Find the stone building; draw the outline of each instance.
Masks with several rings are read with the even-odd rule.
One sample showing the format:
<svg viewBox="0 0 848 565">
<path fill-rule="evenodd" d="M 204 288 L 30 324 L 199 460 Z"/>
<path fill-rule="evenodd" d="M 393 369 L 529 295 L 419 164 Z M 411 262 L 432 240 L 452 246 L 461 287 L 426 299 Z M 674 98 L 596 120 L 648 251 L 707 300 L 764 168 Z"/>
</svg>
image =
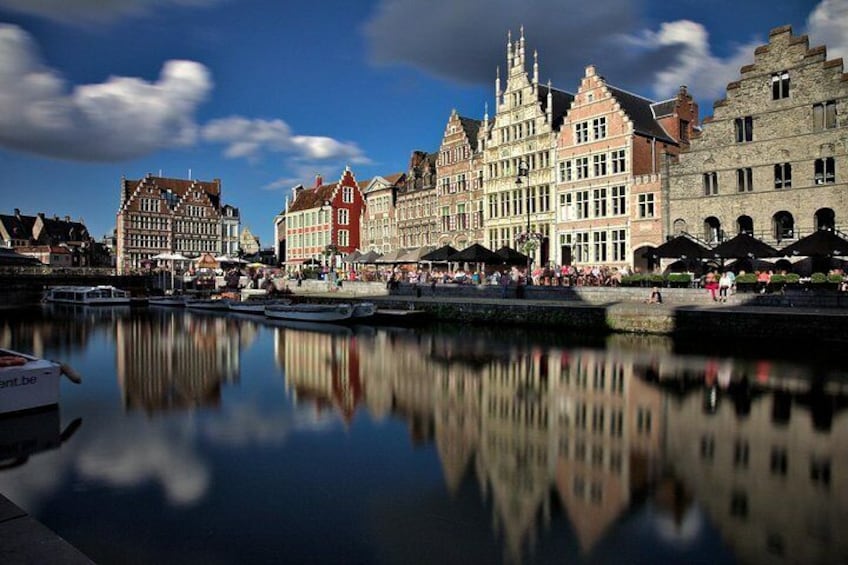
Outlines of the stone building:
<svg viewBox="0 0 848 565">
<path fill-rule="evenodd" d="M 768 44 L 755 48 L 753 63 L 742 67 L 739 79 L 728 84 L 725 98 L 714 103 L 714 116 L 704 120 L 702 134 L 670 169 L 667 233 L 688 232 L 713 243 L 746 231 L 779 248 L 820 228 L 848 230 L 848 177 L 845 172 L 848 152 L 848 84 L 841 59 L 827 60 L 825 46 L 810 48 L 807 36 L 794 36 L 789 25 L 771 30 Z"/>
<path fill-rule="evenodd" d="M 554 231 L 554 160 L 555 136 L 573 98 L 572 94 L 539 84 L 538 54 L 534 53 L 533 74 L 529 77 L 525 65 L 525 41 L 522 27 L 520 38 L 513 43 L 510 36 L 507 43 L 506 87 L 502 92 L 499 70 L 495 84 L 496 114 L 491 128 L 486 114 L 481 129 L 480 149 L 484 152 L 484 198 L 485 244 L 494 250 L 502 246 L 522 247 L 527 233 L 538 234 L 532 253 L 537 263 L 546 264 L 551 258 L 550 241 Z"/>
<path fill-rule="evenodd" d="M 247 227 L 244 227 L 238 237 L 238 245 L 244 255 L 257 255 L 260 251 L 261 247 L 259 238 Z"/>
<path fill-rule="evenodd" d="M 148 174 L 142 179 L 136 180 L 122 179 L 120 204 L 116 219 L 117 233 L 117 268 L 119 274 L 126 274 L 136 269 L 144 268 L 155 254 L 174 252 L 193 258 L 204 252 L 220 256 L 222 243 L 221 230 L 221 179 L 211 181 L 188 180 L 157 177 Z"/>
<path fill-rule="evenodd" d="M 230 257 L 237 257 L 240 248 L 239 243 L 239 236 L 240 214 L 239 209 L 230 205 L 225 205 L 221 207 L 222 227 L 222 253 Z"/>
<path fill-rule="evenodd" d="M 698 120 L 698 107 L 685 87 L 681 87 L 676 97 L 662 102 L 656 102 L 613 86 L 597 73 L 595 66 L 588 66 L 557 138 L 557 178 L 558 220 L 557 224 L 558 248 L 554 250 L 553 259 L 557 264 L 602 265 L 648 267 L 642 252 L 663 242 L 662 219 L 663 208 L 661 184 L 666 161 L 688 146 Z"/>
<path fill-rule="evenodd" d="M 392 245 L 392 249 L 409 248 L 416 248 L 428 245 L 433 245 L 436 240 L 438 229 L 436 210 L 437 203 L 436 184 L 436 168 L 437 154 L 414 150 L 410 158 L 409 168 L 404 184 L 398 188 L 396 205 L 397 229 L 397 241 Z"/>
<path fill-rule="evenodd" d="M 363 190 L 363 195 L 366 205 L 362 215 L 361 232 L 361 251 L 366 252 L 373 250 L 381 254 L 385 254 L 395 248 L 397 240 L 397 229 L 396 202 L 398 190 L 404 186 L 407 178 L 405 173 L 395 173 L 387 176 L 376 176 L 367 182 Z"/>
<path fill-rule="evenodd" d="M 437 232 L 437 239 L 431 243 L 438 246 L 451 245 L 457 249 L 462 249 L 473 243 L 482 243 L 484 238 L 483 227 L 483 166 L 482 153 L 479 149 L 478 140 L 481 124 L 479 120 L 463 117 L 453 110 L 447 122 L 437 161 L 437 195 L 436 212 L 438 217 Z"/>
</svg>

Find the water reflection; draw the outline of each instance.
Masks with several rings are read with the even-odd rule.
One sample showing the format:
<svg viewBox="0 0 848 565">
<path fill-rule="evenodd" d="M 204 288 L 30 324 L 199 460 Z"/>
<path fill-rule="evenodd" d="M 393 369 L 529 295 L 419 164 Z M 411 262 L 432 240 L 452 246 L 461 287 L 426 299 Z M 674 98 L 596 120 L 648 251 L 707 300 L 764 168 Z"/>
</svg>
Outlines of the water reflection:
<svg viewBox="0 0 848 565">
<path fill-rule="evenodd" d="M 845 486 L 848 380 L 834 367 L 760 357 L 678 354 L 671 339 L 619 336 L 576 343 L 572 338 L 548 334 L 536 336 L 520 330 L 443 327 L 424 331 L 394 328 L 297 326 L 222 315 L 151 309 L 145 312 L 79 315 L 67 319 L 27 317 L 0 323 L 0 345 L 50 353 L 94 347 L 98 332 L 114 339 L 114 368 L 124 420 L 101 420 L 96 439 L 82 448 L 75 464 L 81 476 L 129 489 L 149 475 L 162 475 L 171 501 L 203 505 L 214 486 L 209 454 L 199 446 L 201 438 L 221 448 L 275 452 L 288 435 L 326 426 L 334 417 L 346 431 L 370 421 L 369 441 L 382 446 L 382 465 L 402 467 L 409 454 L 384 442 L 383 423 L 403 421 L 411 446 L 434 449 L 448 510 L 445 520 L 457 522 L 470 483 L 480 499 L 475 504 L 505 562 L 543 562 L 565 546 L 575 559 L 621 562 L 621 549 L 653 557 L 634 561 L 686 561 L 695 554 L 715 561 L 838 562 L 848 558 L 848 542 L 838 534 L 848 509 L 848 490 Z M 264 366 L 265 351 L 295 412 L 253 400 L 222 409 L 227 397 L 247 397 L 259 381 L 242 376 L 245 366 Z M 211 409 L 202 426 L 175 420 L 170 428 L 145 429 L 132 413 L 177 415 L 199 407 Z M 397 543 L 387 528 L 365 542 L 375 548 Z M 346 470 L 333 468 L 345 458 L 340 454 L 321 471 L 340 481 Z M 314 512 L 339 512 L 336 502 L 325 506 L 316 498 Z M 365 478 L 358 484 L 345 477 L 346 488 L 368 490 Z M 452 539 L 468 553 L 475 542 Z M 255 348 L 265 334 L 271 342 L 268 349 Z M 307 447 L 299 443 L 300 457 L 308 459 Z M 261 483 L 264 489 L 281 488 L 276 484 Z M 57 447 L 53 434 L 44 444 Z M 56 417 L 50 433 L 60 429 Z M 350 537 L 363 535 L 353 527 Z M 316 529 L 306 539 L 320 537 Z"/>
</svg>

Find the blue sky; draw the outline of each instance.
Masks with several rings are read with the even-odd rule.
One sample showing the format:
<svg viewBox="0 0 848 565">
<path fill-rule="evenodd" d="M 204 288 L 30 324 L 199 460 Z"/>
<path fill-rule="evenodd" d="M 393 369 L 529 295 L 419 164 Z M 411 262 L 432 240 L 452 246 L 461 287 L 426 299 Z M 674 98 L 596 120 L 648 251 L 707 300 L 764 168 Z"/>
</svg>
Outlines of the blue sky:
<svg viewBox="0 0 848 565">
<path fill-rule="evenodd" d="M 312 2 L 282 2 L 278 0 L 0 0 L 0 213 L 23 212 L 83 218 L 96 238 L 113 230 L 121 177 L 138 178 L 149 172 L 179 178 L 222 179 L 224 201 L 241 209 L 243 222 L 268 246 L 272 245 L 272 221 L 295 183 L 310 183 L 317 172 L 334 181 L 348 163 L 359 180 L 405 170 L 411 150 L 436 151 L 451 109 L 481 120 L 486 102 L 493 108 L 495 68 L 505 64 L 507 30 L 516 37 L 522 23 L 529 52 L 539 50 L 540 80 L 573 93 L 586 65 L 593 64 L 614 85 L 658 100 L 670 97 L 685 83 L 700 102 L 702 118 L 712 113 L 712 105 L 774 27 L 790 24 L 796 34 L 809 33 L 812 45 L 827 44 L 829 58 L 848 56 L 848 0 L 680 0 L 672 3 L 656 0 L 392 0 L 316 0 Z"/>
</svg>

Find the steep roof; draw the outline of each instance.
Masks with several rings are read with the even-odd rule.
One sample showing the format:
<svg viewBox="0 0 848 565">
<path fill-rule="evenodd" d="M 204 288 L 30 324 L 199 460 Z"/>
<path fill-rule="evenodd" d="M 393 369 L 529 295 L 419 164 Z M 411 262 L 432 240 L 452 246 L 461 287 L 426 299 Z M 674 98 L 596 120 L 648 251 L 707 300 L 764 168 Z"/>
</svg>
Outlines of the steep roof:
<svg viewBox="0 0 848 565">
<path fill-rule="evenodd" d="M 567 113 L 574 99 L 574 95 L 565 91 L 539 84 L 537 91 L 537 98 L 539 101 L 543 112 L 547 113 L 547 103 L 548 93 L 550 89 L 552 101 L 552 129 L 558 130 L 562 124 Z"/>
<path fill-rule="evenodd" d="M 677 98 L 673 98 L 667 100 L 654 103 L 651 106 L 654 113 L 655 118 L 659 118 L 673 115 L 677 102 Z"/>
<path fill-rule="evenodd" d="M 19 239 L 30 239 L 32 236 L 33 227 L 35 220 L 35 216 L 33 216 L 0 215 L 0 224 L 2 224 L 5 230 L 12 238 Z"/>
<path fill-rule="evenodd" d="M 661 126 L 656 120 L 652 106 L 654 102 L 648 99 L 607 84 L 608 89 L 619 103 L 622 109 L 633 122 L 635 133 L 649 137 L 653 137 L 672 144 L 678 144 Z"/>
<path fill-rule="evenodd" d="M 325 200 L 330 200 L 339 183 L 325 184 L 314 188 L 304 189 L 298 192 L 293 203 L 289 206 L 289 213 L 313 209 L 321 206 Z"/>
<path fill-rule="evenodd" d="M 212 181 L 205 181 L 186 179 L 177 179 L 148 175 L 142 179 L 124 179 L 122 189 L 122 202 L 126 202 L 138 186 L 143 183 L 149 186 L 151 185 L 157 188 L 162 192 L 169 192 L 175 195 L 180 199 L 184 198 L 189 191 L 194 190 L 201 190 L 207 194 L 212 205 L 216 208 L 220 208 L 221 185 L 220 180 L 216 179 Z"/>
<path fill-rule="evenodd" d="M 481 127 L 481 121 L 475 119 L 459 116 L 459 120 L 467 138 L 468 138 L 471 148 L 474 153 L 477 149 L 478 133 Z"/>
<path fill-rule="evenodd" d="M 45 217 L 42 221 L 44 227 L 44 231 L 51 241 L 78 241 L 84 238 L 88 233 L 87 229 L 83 223 L 55 218 L 49 218 Z"/>
</svg>

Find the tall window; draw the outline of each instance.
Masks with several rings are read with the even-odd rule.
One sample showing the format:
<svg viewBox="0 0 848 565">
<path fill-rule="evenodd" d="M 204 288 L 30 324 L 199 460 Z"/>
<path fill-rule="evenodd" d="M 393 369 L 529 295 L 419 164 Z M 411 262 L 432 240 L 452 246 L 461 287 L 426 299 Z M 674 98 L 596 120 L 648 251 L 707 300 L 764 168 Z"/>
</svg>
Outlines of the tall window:
<svg viewBox="0 0 848 565">
<path fill-rule="evenodd" d="M 346 247 L 350 245 L 350 231 L 343 229 L 338 231 L 338 247 Z"/>
<path fill-rule="evenodd" d="M 813 129 L 816 130 L 835 128 L 837 124 L 836 115 L 836 102 L 831 100 L 813 105 Z"/>
<path fill-rule="evenodd" d="M 561 161 L 559 164 L 559 182 L 570 182 L 572 179 L 572 163 L 569 159 L 569 161 Z"/>
<path fill-rule="evenodd" d="M 345 225 L 349 224 L 349 210 L 341 207 L 338 211 L 338 221 L 339 225 Z"/>
<path fill-rule="evenodd" d="M 814 178 L 815 184 L 831 184 L 835 182 L 835 161 L 833 157 L 815 159 L 814 170 Z"/>
<path fill-rule="evenodd" d="M 607 172 L 607 153 L 597 154 L 593 156 L 594 174 L 595 177 L 606 176 Z"/>
<path fill-rule="evenodd" d="M 718 188 L 717 173 L 715 172 L 703 173 L 703 179 L 704 195 L 707 196 L 714 195 L 718 194 Z"/>
<path fill-rule="evenodd" d="M 593 190 L 594 217 L 599 218 L 607 217 L 607 188 L 601 188 Z"/>
<path fill-rule="evenodd" d="M 781 71 L 783 72 L 773 74 L 771 78 L 772 82 L 772 94 L 773 100 L 785 99 L 789 97 L 790 81 L 788 71 Z"/>
<path fill-rule="evenodd" d="M 748 167 L 746 168 L 737 169 L 737 188 L 738 192 L 749 192 L 753 190 L 752 168 Z"/>
<path fill-rule="evenodd" d="M 589 191 L 579 191 L 575 193 L 576 215 L 577 219 L 584 219 L 589 217 Z"/>
<path fill-rule="evenodd" d="M 654 194 L 652 193 L 638 194 L 638 218 L 652 218 L 655 214 L 655 207 Z"/>
<path fill-rule="evenodd" d="M 593 236 L 594 250 L 594 260 L 598 262 L 607 262 L 607 232 L 603 231 L 594 232 Z"/>
<path fill-rule="evenodd" d="M 626 191 L 625 186 L 611 186 L 612 208 L 612 215 L 622 215 L 627 212 L 626 205 Z"/>
<path fill-rule="evenodd" d="M 607 132 L 607 126 L 606 117 L 602 117 L 593 119 L 593 129 L 594 139 L 601 139 L 606 138 Z"/>
<path fill-rule="evenodd" d="M 612 260 L 618 262 L 626 260 L 626 231 L 623 229 L 612 231 Z"/>
<path fill-rule="evenodd" d="M 792 182 L 792 169 L 790 163 L 783 163 L 774 165 L 774 185 L 775 189 L 780 189 L 791 188 Z"/>
<path fill-rule="evenodd" d="M 626 171 L 626 156 L 625 150 L 619 150 L 611 152 L 612 164 L 612 173 L 617 174 L 622 173 Z"/>
<path fill-rule="evenodd" d="M 575 125 L 575 142 L 579 144 L 580 143 L 586 143 L 588 140 L 588 122 L 582 122 Z"/>
<path fill-rule="evenodd" d="M 735 130 L 735 136 L 736 142 L 751 142 L 753 138 L 752 130 L 753 132 L 753 123 L 751 115 L 741 118 L 737 118 L 734 120 Z"/>
<path fill-rule="evenodd" d="M 344 203 L 353 203 L 353 187 L 343 187 L 342 196 Z"/>
<path fill-rule="evenodd" d="M 577 171 L 577 179 L 584 179 L 589 177 L 589 157 L 581 157 L 576 160 L 577 162 L 576 167 Z"/>
</svg>

